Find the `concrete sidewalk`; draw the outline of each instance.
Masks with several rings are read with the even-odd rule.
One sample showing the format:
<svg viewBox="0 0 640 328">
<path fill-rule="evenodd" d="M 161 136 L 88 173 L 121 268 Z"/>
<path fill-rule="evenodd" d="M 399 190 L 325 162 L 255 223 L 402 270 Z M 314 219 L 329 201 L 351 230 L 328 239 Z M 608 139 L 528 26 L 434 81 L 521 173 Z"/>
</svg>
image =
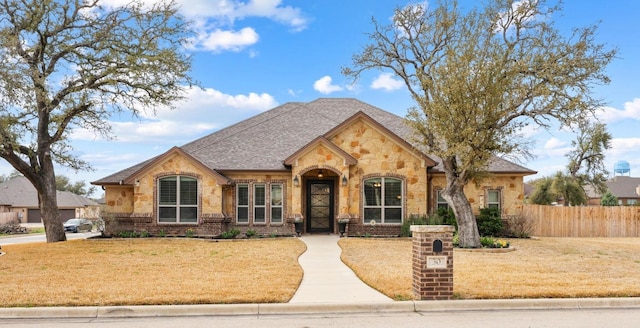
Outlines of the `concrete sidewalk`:
<svg viewBox="0 0 640 328">
<path fill-rule="evenodd" d="M 393 300 L 362 282 L 340 259 L 341 250 L 337 243 L 339 239 L 338 235 L 330 234 L 306 234 L 300 238 L 307 246 L 307 250 L 299 257 L 299 262 L 303 269 L 304 275 L 300 286 L 289 303 L 350 303 L 393 302 Z"/>
</svg>

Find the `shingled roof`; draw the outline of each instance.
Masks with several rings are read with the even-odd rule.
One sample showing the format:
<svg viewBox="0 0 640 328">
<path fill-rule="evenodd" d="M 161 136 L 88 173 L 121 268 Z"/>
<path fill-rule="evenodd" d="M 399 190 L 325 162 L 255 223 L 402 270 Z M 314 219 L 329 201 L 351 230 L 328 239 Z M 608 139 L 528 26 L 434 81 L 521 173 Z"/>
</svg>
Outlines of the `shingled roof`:
<svg viewBox="0 0 640 328">
<path fill-rule="evenodd" d="M 282 162 L 297 151 L 317 138 L 324 135 L 346 120 L 360 112 L 365 114 L 400 137 L 409 140 L 411 130 L 404 122 L 403 118 L 353 98 L 322 98 L 307 103 L 297 102 L 287 103 L 181 146 L 180 149 L 211 169 L 219 172 L 240 170 L 265 171 L 284 171 L 289 170 Z M 154 159 L 150 159 L 92 183 L 98 185 L 119 183 L 138 171 Z M 497 157 L 490 167 L 490 171 L 529 174 L 536 172 Z M 438 163 L 441 161 L 435 156 L 428 156 Z M 435 173 L 439 171 L 439 165 L 434 168 Z"/>
<path fill-rule="evenodd" d="M 20 176 L 11 179 L 0 184 L 0 205 L 8 205 L 14 207 L 35 208 L 39 207 L 37 191 L 36 189 L 27 178 Z M 57 197 L 58 207 L 64 209 L 80 208 L 90 206 L 97 206 L 99 204 L 85 197 L 66 191 L 57 191 Z"/>
</svg>

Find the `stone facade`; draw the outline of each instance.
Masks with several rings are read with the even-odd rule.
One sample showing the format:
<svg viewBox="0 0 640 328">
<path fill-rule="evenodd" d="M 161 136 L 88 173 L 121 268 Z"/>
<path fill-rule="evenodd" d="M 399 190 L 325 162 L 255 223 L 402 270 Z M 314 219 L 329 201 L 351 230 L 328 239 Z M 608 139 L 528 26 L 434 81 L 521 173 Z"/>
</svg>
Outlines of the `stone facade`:
<svg viewBox="0 0 640 328">
<path fill-rule="evenodd" d="M 259 235 L 295 235 L 294 218 L 306 216 L 310 206 L 307 186 L 312 182 L 327 182 L 331 190 L 332 217 L 325 227 L 328 232 L 338 233 L 337 219 L 348 220 L 347 236 L 400 236 L 402 222 L 411 215 L 430 215 L 437 207 L 436 192 L 446 184 L 444 174 L 430 171 L 437 164 L 404 140 L 370 117 L 360 113 L 313 140 L 283 160 L 282 169 L 260 170 L 213 170 L 179 148 L 174 148 L 139 167 L 122 180 L 103 185 L 105 189 L 106 212 L 104 216 L 109 223 L 108 233 L 117 234 L 123 231 L 145 231 L 153 235 L 194 235 L 214 237 L 232 229 L 238 229 L 242 235 L 250 230 Z M 191 178 L 197 180 L 197 218 L 194 222 L 176 223 L 159 222 L 158 185 L 160 179 L 175 176 Z M 483 184 L 466 186 L 466 192 L 475 211 L 486 205 L 487 190 L 500 190 L 500 205 L 505 215 L 516 213 L 523 200 L 523 174 L 497 174 Z M 399 220 L 373 222 L 365 218 L 364 194 L 365 184 L 370 179 L 387 179 L 401 182 L 398 193 L 401 212 Z M 273 185 L 282 185 L 282 221 L 270 220 L 270 197 L 269 188 Z M 265 207 L 266 218 L 262 223 L 254 221 L 253 187 L 257 185 L 265 186 Z M 247 186 L 249 203 L 246 208 L 238 206 L 238 185 Z M 248 211 L 248 221 L 238 222 L 238 210 Z M 304 234 L 309 224 L 306 218 Z"/>
</svg>

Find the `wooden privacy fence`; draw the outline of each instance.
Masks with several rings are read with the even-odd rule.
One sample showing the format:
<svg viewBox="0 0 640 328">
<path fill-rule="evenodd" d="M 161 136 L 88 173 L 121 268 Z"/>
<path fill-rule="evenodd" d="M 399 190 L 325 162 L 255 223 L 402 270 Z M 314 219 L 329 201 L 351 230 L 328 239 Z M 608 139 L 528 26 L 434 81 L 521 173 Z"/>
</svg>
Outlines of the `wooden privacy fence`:
<svg viewBox="0 0 640 328">
<path fill-rule="evenodd" d="M 18 213 L 16 212 L 2 212 L 4 213 L 0 213 L 0 225 L 3 225 L 8 223 L 14 221 L 18 220 Z"/>
<path fill-rule="evenodd" d="M 523 215 L 531 220 L 533 229 L 530 235 L 544 237 L 640 237 L 640 206 L 573 206 L 569 207 L 537 205 L 524 205 L 523 210 Z"/>
</svg>

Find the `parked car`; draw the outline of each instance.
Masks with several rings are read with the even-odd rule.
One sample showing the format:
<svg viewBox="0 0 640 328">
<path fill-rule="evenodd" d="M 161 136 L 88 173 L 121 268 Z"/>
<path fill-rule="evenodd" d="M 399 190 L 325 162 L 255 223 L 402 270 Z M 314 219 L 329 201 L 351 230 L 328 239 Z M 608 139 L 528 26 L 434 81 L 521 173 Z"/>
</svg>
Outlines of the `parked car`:
<svg viewBox="0 0 640 328">
<path fill-rule="evenodd" d="M 64 227 L 65 231 L 69 231 L 75 233 L 76 233 L 83 230 L 86 231 L 91 231 L 93 227 L 93 223 L 89 220 L 84 218 L 73 218 L 68 220 L 64 223 Z"/>
</svg>

